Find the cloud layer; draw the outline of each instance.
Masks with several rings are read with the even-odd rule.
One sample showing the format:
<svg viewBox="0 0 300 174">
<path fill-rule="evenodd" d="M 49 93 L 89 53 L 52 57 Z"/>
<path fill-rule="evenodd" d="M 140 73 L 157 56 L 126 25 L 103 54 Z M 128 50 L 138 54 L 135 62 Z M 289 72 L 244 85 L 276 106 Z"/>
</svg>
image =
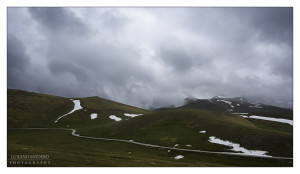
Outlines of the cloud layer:
<svg viewBox="0 0 300 174">
<path fill-rule="evenodd" d="M 209 98 L 219 94 L 231 96 L 248 96 L 287 102 L 292 101 L 293 93 L 293 8 L 288 8 L 8 8 L 8 51 L 8 88 L 15 88 L 69 97 L 99 96 L 128 104 L 145 108 L 166 106 L 174 104 L 180 106 L 186 97 Z"/>
</svg>

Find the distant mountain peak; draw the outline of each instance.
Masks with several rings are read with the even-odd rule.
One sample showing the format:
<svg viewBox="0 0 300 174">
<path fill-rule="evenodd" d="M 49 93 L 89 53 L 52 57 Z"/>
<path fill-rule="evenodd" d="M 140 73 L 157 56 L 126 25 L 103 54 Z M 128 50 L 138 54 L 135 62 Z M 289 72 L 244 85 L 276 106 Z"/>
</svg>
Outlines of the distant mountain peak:
<svg viewBox="0 0 300 174">
<path fill-rule="evenodd" d="M 232 97 L 227 97 L 223 95 L 218 95 L 216 96 L 215 96 L 211 99 L 221 99 L 226 98 L 230 98 Z"/>
<path fill-rule="evenodd" d="M 198 99 L 193 97 L 189 97 L 184 99 L 184 103 L 187 104 L 198 100 Z"/>
</svg>

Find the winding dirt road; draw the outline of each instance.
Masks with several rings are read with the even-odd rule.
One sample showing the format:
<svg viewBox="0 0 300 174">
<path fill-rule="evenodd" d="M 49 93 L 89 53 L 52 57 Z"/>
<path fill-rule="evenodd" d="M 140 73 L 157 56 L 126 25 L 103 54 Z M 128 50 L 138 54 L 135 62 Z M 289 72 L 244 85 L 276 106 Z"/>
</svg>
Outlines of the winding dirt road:
<svg viewBox="0 0 300 174">
<path fill-rule="evenodd" d="M 185 149 L 173 147 L 161 146 L 157 145 L 149 144 L 138 142 L 132 140 L 114 139 L 104 138 L 100 138 L 94 137 L 84 136 L 77 134 L 75 129 L 63 128 L 7 128 L 10 130 L 19 130 L 17 129 L 24 130 L 65 130 L 72 131 L 71 134 L 71 135 L 76 137 L 90 139 L 97 140 L 112 141 L 129 143 L 143 146 L 150 147 L 167 149 L 171 150 L 184 151 L 202 153 L 218 154 L 229 155 L 241 156 L 254 157 L 264 158 L 281 159 L 292 159 L 294 158 L 286 157 L 281 157 L 263 156 L 258 156 L 245 154 L 241 153 L 223 152 L 205 151 L 201 150 Z"/>
</svg>

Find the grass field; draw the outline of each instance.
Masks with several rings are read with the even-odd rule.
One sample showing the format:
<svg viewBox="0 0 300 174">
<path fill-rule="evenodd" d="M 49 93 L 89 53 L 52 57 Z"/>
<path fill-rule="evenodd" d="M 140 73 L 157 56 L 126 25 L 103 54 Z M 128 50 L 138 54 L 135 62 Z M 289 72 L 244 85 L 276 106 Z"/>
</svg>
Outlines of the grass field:
<svg viewBox="0 0 300 174">
<path fill-rule="evenodd" d="M 268 159 L 262 158 L 235 156 L 198 153 L 179 151 L 175 151 L 171 150 L 169 153 L 166 149 L 153 148 L 124 143 L 92 140 L 79 138 L 71 136 L 69 131 L 57 130 L 8 130 L 8 154 L 40 154 L 49 155 L 51 160 L 51 164 L 46 166 L 121 166 L 200 166 L 266 166 L 292 166 L 292 160 Z M 174 157 L 179 154 L 184 156 L 184 158 L 179 160 L 174 160 Z M 7 166 L 15 166 L 9 164 Z M 31 165 L 23 165 L 27 167 Z"/>
<path fill-rule="evenodd" d="M 27 128 L 34 127 L 71 128 L 76 129 L 79 134 L 84 136 L 123 139 L 164 146 L 172 147 L 176 144 L 182 148 L 221 152 L 232 152 L 228 146 L 210 143 L 208 139 L 212 136 L 238 143 L 243 147 L 252 150 L 260 150 L 269 151 L 268 155 L 284 157 L 293 157 L 293 127 L 287 124 L 245 118 L 235 115 L 218 111 L 184 107 L 154 111 L 150 111 L 126 105 L 97 97 L 80 98 L 82 109 L 62 118 L 57 124 L 53 123 L 58 117 L 72 110 L 74 105 L 70 99 L 49 95 L 32 93 L 16 90 L 8 90 L 8 128 Z M 51 166 L 274 166 L 293 166 L 293 160 L 283 159 L 272 159 L 264 158 L 200 153 L 171 150 L 169 153 L 166 149 L 146 147 L 127 143 L 85 139 L 72 136 L 70 131 L 62 130 L 34 130 L 8 129 L 8 166 L 15 166 L 9 163 L 9 155 L 24 154 L 42 154 L 49 155 L 51 159 Z M 273 117 L 283 118 L 290 117 L 290 112 L 286 113 L 283 110 Z M 125 117 L 124 113 L 144 114 L 134 118 Z M 118 122 L 109 118 L 110 114 L 119 117 L 123 120 Z M 90 113 L 98 113 L 98 118 L 91 120 Z M 184 159 L 174 160 L 175 155 L 183 155 Z M 274 116 L 273 111 L 265 115 Z M 204 134 L 199 134 L 203 130 L 208 131 Z M 186 147 L 188 143 L 192 147 Z"/>
</svg>

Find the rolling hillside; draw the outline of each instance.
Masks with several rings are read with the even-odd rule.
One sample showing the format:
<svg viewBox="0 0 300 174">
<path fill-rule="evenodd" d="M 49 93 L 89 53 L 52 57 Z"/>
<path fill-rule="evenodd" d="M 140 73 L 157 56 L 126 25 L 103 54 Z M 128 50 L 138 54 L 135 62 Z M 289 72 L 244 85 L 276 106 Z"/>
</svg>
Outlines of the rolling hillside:
<svg viewBox="0 0 300 174">
<path fill-rule="evenodd" d="M 243 153 L 239 151 L 233 151 L 231 146 L 211 142 L 212 137 L 237 144 L 241 147 L 250 151 L 266 151 L 265 156 L 280 157 L 293 157 L 293 126 L 285 123 L 250 118 L 244 116 L 258 115 L 271 118 L 280 118 L 292 120 L 293 111 L 276 107 L 251 103 L 240 98 L 220 98 L 216 97 L 208 100 L 193 99 L 181 107 L 160 109 L 152 111 L 126 105 L 97 97 L 78 98 L 71 100 L 67 98 L 8 89 L 8 154 L 27 153 L 49 153 L 54 159 L 53 166 L 292 166 L 292 160 L 242 156 L 222 155 L 223 152 L 236 153 Z M 110 142 L 98 140 L 83 139 L 78 137 L 71 136 L 70 132 L 54 129 L 37 130 L 23 129 L 12 129 L 14 128 L 62 128 L 75 129 L 77 134 L 82 136 L 118 139 L 155 145 L 170 147 L 169 149 L 142 147 L 137 145 L 119 142 Z M 187 152 L 177 149 L 186 149 L 216 152 L 221 154 L 212 154 Z M 74 100 L 80 101 L 81 109 L 68 114 L 74 107 Z M 84 162 L 73 160 L 63 163 L 61 159 L 67 161 L 72 158 L 72 154 L 77 154 Z M 180 154 L 185 158 L 178 160 L 173 158 Z M 55 120 L 65 114 L 67 114 L 56 122 Z M 90 114 L 97 114 L 93 119 Z"/>
</svg>

